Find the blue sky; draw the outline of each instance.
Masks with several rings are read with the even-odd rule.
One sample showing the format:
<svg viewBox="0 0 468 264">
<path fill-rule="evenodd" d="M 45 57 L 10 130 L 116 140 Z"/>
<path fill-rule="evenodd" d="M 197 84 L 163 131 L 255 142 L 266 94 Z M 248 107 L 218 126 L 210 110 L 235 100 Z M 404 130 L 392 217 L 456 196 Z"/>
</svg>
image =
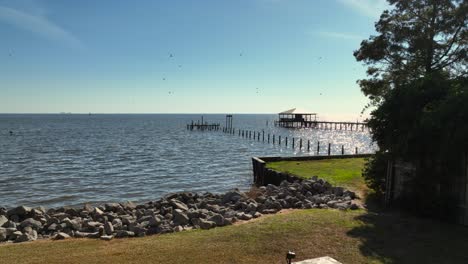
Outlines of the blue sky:
<svg viewBox="0 0 468 264">
<path fill-rule="evenodd" d="M 355 82 L 364 76 L 364 67 L 355 61 L 352 52 L 359 47 L 359 42 L 374 33 L 373 24 L 386 6 L 383 0 L 229 0 L 117 1 L 45 1 L 4 1 L 0 0 L 0 113 L 55 113 L 59 112 L 104 113 L 273 113 L 294 107 L 310 109 L 324 116 L 338 116 L 356 119 L 367 101 Z"/>
</svg>

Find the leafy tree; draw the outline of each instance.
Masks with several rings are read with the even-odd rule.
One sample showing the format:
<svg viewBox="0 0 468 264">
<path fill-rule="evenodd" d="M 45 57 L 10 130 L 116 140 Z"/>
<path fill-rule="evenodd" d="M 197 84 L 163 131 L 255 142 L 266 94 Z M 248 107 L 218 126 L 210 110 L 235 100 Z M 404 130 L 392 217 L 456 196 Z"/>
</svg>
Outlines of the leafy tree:
<svg viewBox="0 0 468 264">
<path fill-rule="evenodd" d="M 468 76 L 468 26 L 468 1 L 464 0 L 387 0 L 394 8 L 390 11 L 384 11 L 379 20 L 374 26 L 379 35 L 372 36 L 367 40 L 362 41 L 359 50 L 354 52 L 355 58 L 368 66 L 367 72 L 368 78 L 358 81 L 362 91 L 370 100 L 370 105 L 377 106 L 382 100 L 384 95 L 391 89 L 399 85 L 404 85 L 435 72 L 444 72 L 451 76 Z"/>
<path fill-rule="evenodd" d="M 370 105 L 375 107 L 368 122 L 374 141 L 378 144 L 380 151 L 367 164 L 363 172 L 367 185 L 380 193 L 385 192 L 385 173 L 388 158 L 410 161 L 416 167 L 416 174 L 412 182 L 408 184 L 413 186 L 409 200 L 415 203 L 413 208 L 447 214 L 434 208 L 448 208 L 456 203 L 451 202 L 450 190 L 444 193 L 444 189 L 449 190 L 453 175 L 458 175 L 455 170 L 459 168 L 460 154 L 468 151 L 468 0 L 388 0 L 393 9 L 389 11 L 384 11 L 375 27 L 378 34 L 362 41 L 359 49 L 353 53 L 355 58 L 368 66 L 367 73 L 368 77 L 358 81 L 362 91 L 370 100 Z"/>
</svg>

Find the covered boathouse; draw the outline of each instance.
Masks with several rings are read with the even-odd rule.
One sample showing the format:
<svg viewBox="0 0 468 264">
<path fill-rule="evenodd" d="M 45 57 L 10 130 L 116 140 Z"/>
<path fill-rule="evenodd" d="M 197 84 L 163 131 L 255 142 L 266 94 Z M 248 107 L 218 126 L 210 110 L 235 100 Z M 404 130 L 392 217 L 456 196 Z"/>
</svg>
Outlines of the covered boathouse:
<svg viewBox="0 0 468 264">
<path fill-rule="evenodd" d="M 316 126 L 317 118 L 317 114 L 301 109 L 294 108 L 278 113 L 279 117 L 277 121 L 275 121 L 275 126 L 290 128 L 312 127 Z"/>
</svg>

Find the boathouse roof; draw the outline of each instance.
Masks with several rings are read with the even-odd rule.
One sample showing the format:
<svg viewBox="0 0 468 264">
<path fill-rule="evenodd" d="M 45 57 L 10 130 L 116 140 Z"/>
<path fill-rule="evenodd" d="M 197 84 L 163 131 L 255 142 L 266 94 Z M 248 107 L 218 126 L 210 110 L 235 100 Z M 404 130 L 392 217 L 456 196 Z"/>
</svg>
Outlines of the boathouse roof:
<svg viewBox="0 0 468 264">
<path fill-rule="evenodd" d="M 318 115 L 315 113 L 311 113 L 313 112 L 303 109 L 293 108 L 279 113 L 280 115 L 285 114 L 301 114 L 314 115 Z"/>
</svg>

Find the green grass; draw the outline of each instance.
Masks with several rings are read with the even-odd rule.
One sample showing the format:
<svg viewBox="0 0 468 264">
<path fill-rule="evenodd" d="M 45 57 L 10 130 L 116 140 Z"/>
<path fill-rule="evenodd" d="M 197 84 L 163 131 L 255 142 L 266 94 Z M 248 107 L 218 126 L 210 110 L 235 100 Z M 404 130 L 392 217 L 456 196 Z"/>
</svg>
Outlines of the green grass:
<svg viewBox="0 0 468 264">
<path fill-rule="evenodd" d="M 366 189 L 364 180 L 362 177 L 362 172 L 365 162 L 365 158 L 347 158 L 345 159 L 328 159 L 320 160 L 298 161 L 290 161 L 268 162 L 266 166 L 277 171 L 284 172 L 294 175 L 301 178 L 307 179 L 313 176 L 317 176 L 331 183 L 332 185 L 345 187 L 355 191 L 361 191 Z"/>
<path fill-rule="evenodd" d="M 140 238 L 113 240 L 109 242 L 89 239 L 73 239 L 66 241 L 40 241 L 22 244 L 0 245 L 0 263 L 219 263 L 284 263 L 286 250 L 295 250 L 298 260 L 328 255 L 344 263 L 468 263 L 468 256 L 465 252 L 468 247 L 468 229 L 460 226 L 450 225 L 392 213 L 380 214 L 372 213 L 362 210 L 344 212 L 335 210 L 312 209 L 310 210 L 296 210 L 288 213 L 267 216 L 245 224 L 202 231 L 192 231 Z"/>
<path fill-rule="evenodd" d="M 175 263 L 285 263 L 285 254 L 288 249 L 296 252 L 298 261 L 327 255 L 345 263 L 468 263 L 468 255 L 465 250 L 468 246 L 468 228 L 410 216 L 396 212 L 373 212 L 365 210 L 345 211 L 318 209 L 309 210 L 296 210 L 274 215 L 268 215 L 244 224 L 208 230 L 195 230 L 149 237 L 104 241 L 88 239 L 73 239 L 65 241 L 56 241 L 44 240 L 31 243 L 17 244 L 0 244 L 0 263 Z M 363 184 L 360 174 L 364 159 L 358 159 L 312 161 L 308 162 L 279 162 L 268 165 L 306 178 L 316 175 L 337 185 L 361 188 Z"/>
</svg>

